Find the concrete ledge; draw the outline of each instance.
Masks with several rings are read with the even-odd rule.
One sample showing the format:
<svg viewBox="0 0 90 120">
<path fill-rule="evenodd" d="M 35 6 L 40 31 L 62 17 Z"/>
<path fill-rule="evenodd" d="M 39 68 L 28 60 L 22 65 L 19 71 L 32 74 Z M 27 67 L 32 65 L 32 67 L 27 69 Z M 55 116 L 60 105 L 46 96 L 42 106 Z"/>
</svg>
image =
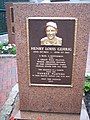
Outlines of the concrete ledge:
<svg viewBox="0 0 90 120">
<path fill-rule="evenodd" d="M 0 112 L 0 120 L 9 120 L 10 115 L 11 117 L 12 112 L 16 105 L 16 103 L 18 96 L 18 91 L 19 93 L 18 88 L 18 84 L 16 84 L 12 89 L 12 91 L 11 91 L 7 100 L 3 106 L 1 111 Z"/>
<path fill-rule="evenodd" d="M 8 42 L 8 34 L 3 34 L 5 35 L 0 35 L 0 43 Z"/>
<path fill-rule="evenodd" d="M 16 57 L 16 53 L 15 55 L 11 54 L 0 54 L 0 58 L 7 58 L 5 57 L 11 58 L 12 57 Z"/>
<path fill-rule="evenodd" d="M 13 116 L 15 120 L 89 120 L 89 117 L 87 112 L 86 109 L 83 99 L 82 101 L 82 105 L 81 112 L 80 116 L 79 114 L 67 114 L 53 113 L 46 113 L 36 112 L 32 112 L 20 111 L 19 106 L 20 106 L 18 101 L 16 105 L 16 106 L 12 114 L 12 116 Z"/>
</svg>

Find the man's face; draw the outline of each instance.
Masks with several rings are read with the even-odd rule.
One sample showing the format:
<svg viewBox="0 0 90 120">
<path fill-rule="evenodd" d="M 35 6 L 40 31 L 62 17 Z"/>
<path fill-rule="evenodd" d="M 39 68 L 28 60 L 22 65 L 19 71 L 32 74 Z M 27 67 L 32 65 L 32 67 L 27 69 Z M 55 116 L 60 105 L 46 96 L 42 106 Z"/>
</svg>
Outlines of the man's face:
<svg viewBox="0 0 90 120">
<path fill-rule="evenodd" d="M 57 33 L 57 29 L 54 28 L 50 26 L 49 25 L 46 29 L 46 33 L 49 40 L 50 40 L 54 39 Z"/>
</svg>

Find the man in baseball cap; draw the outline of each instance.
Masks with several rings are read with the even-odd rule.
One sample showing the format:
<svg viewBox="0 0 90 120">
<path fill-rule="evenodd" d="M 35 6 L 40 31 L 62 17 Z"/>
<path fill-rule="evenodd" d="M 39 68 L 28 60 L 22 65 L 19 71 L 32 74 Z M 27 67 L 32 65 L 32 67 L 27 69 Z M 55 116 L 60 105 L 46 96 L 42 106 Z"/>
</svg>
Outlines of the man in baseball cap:
<svg viewBox="0 0 90 120">
<path fill-rule="evenodd" d="M 51 21 L 46 23 L 46 27 L 50 26 L 55 28 L 56 30 L 57 28 L 57 24 L 54 22 Z"/>
<path fill-rule="evenodd" d="M 57 24 L 55 22 L 49 21 L 51 22 L 47 22 L 46 25 L 46 29 L 45 29 L 47 37 L 42 38 L 41 41 L 41 45 L 45 45 L 50 46 L 48 45 L 52 46 L 50 45 L 55 46 L 62 46 L 62 38 L 56 36 L 58 29 L 57 28 Z"/>
</svg>

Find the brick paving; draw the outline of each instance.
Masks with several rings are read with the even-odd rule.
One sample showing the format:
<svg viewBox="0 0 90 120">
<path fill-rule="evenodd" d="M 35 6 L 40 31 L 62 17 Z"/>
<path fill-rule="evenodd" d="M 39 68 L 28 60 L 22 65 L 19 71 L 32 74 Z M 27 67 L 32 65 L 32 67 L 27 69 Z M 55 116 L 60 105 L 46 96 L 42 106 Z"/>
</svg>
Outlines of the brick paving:
<svg viewBox="0 0 90 120">
<path fill-rule="evenodd" d="M 17 70 L 16 66 L 17 66 L 16 62 L 16 58 L 11 58 L 13 57 L 9 58 L 0 58 L 0 110 L 1 110 L 3 105 L 7 99 L 10 91 L 11 91 L 12 87 L 17 83 Z"/>
</svg>

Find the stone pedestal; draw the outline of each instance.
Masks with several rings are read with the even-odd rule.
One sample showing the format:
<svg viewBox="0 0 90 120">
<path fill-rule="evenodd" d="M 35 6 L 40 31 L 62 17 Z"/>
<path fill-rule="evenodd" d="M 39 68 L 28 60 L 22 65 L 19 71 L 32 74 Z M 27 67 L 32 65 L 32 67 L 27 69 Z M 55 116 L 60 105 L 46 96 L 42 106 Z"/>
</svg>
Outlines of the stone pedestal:
<svg viewBox="0 0 90 120">
<path fill-rule="evenodd" d="M 67 114 L 53 113 L 48 113 L 36 112 L 32 112 L 20 111 L 19 106 L 19 102 L 17 103 L 15 108 L 12 114 L 12 116 L 13 116 L 15 120 L 39 120 L 37 119 L 42 120 L 89 120 L 88 114 L 84 103 L 82 100 L 82 105 L 80 114 Z"/>
<path fill-rule="evenodd" d="M 90 3 L 41 3 L 37 4 L 31 3 L 14 3 L 13 5 L 15 13 L 15 33 L 17 49 L 17 55 L 18 75 L 19 86 L 20 96 L 20 110 L 25 111 L 46 112 L 50 112 L 49 117 L 51 117 L 51 113 L 64 113 L 66 115 L 60 114 L 60 116 L 57 114 L 57 120 L 60 118 L 65 120 L 65 118 L 68 120 L 72 120 L 72 116 L 73 116 L 73 119 L 80 120 L 78 115 L 77 118 L 74 115 L 68 115 L 66 113 L 72 114 L 75 113 L 80 113 L 81 107 L 81 103 L 83 95 L 83 91 L 84 79 L 86 63 L 87 53 L 87 49 L 89 37 L 90 23 L 90 13 L 89 15 L 90 7 Z M 27 22 L 26 18 L 28 18 L 29 17 L 70 17 L 74 18 L 73 17 L 77 19 L 77 27 L 75 44 L 74 49 L 75 47 L 75 52 L 73 62 L 72 86 L 68 87 L 62 86 L 33 86 L 29 84 L 31 72 L 30 71 L 30 59 L 31 61 L 29 50 L 29 45 L 28 38 L 30 37 L 27 33 Z M 35 41 L 39 41 L 38 36 L 37 36 L 35 40 Z M 38 35 L 35 33 L 30 34 L 34 36 Z M 52 120 L 56 118 L 53 115 L 52 114 Z M 36 28 L 38 24 L 36 24 L 34 28 Z M 67 117 L 68 116 L 71 118 L 67 119 Z M 63 119 L 62 115 L 63 116 L 65 117 Z M 42 115 L 46 116 L 45 114 Z"/>
</svg>

